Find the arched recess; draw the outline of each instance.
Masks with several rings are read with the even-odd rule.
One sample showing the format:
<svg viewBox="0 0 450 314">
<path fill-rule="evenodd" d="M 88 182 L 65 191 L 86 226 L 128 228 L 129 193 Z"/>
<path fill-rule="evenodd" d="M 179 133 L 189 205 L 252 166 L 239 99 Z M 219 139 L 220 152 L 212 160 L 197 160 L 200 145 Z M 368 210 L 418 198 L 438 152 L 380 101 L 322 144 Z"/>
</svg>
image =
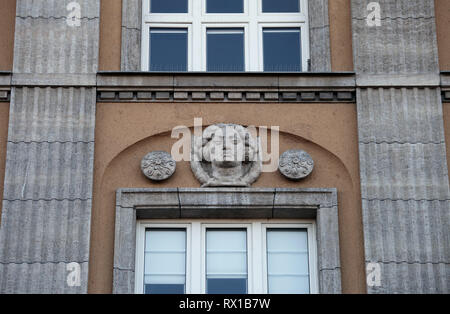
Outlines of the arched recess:
<svg viewBox="0 0 450 314">
<path fill-rule="evenodd" d="M 171 131 L 165 131 L 137 141 L 116 154 L 104 168 L 103 173 L 95 177 L 94 204 L 92 227 L 91 255 L 90 274 L 90 291 L 95 292 L 104 292 L 108 293 L 112 291 L 115 221 L 115 200 L 116 191 L 121 188 L 149 188 L 200 187 L 200 183 L 195 178 L 191 171 L 189 162 L 184 161 L 177 163 L 177 170 L 173 177 L 163 183 L 150 182 L 140 171 L 140 162 L 143 156 L 151 151 L 162 150 L 170 152 L 173 145 L 178 139 L 171 139 Z M 263 173 L 259 179 L 252 187 L 301 188 L 337 188 L 338 192 L 340 250 L 342 270 L 342 292 L 351 292 L 362 288 L 355 288 L 355 281 L 363 281 L 364 275 L 364 262 L 360 203 L 359 178 L 354 178 L 346 165 L 336 154 L 322 146 L 296 134 L 286 131 L 281 131 L 279 136 L 280 142 L 280 153 L 290 149 L 302 149 L 308 152 L 314 159 L 316 168 L 310 176 L 302 181 L 298 182 L 289 181 L 278 172 L 268 173 Z"/>
</svg>

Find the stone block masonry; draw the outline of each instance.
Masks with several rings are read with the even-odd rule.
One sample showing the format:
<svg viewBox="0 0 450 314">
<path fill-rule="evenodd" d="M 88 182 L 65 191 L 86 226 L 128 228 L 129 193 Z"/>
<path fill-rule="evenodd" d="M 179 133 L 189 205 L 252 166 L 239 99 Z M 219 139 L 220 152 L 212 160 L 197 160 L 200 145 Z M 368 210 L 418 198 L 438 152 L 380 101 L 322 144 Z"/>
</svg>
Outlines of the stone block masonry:
<svg viewBox="0 0 450 314">
<path fill-rule="evenodd" d="M 366 263 L 379 263 L 381 272 L 380 286 L 368 286 L 368 293 L 450 293 L 450 252 L 448 231 L 450 226 L 450 195 L 445 144 L 441 93 L 439 83 L 439 73 L 435 18 L 434 1 L 420 0 L 379 1 L 381 12 L 381 26 L 369 27 L 366 22 L 368 1 L 352 0 L 354 64 L 357 78 L 357 98 L 361 181 Z"/>
<path fill-rule="evenodd" d="M 0 234 L 0 293 L 87 293 L 93 170 L 96 95 L 95 80 L 98 64 L 98 55 L 100 0 L 78 0 L 82 13 L 79 26 L 70 26 L 67 20 L 68 12 L 65 1 L 40 0 L 35 1 L 17 0 L 17 11 L 12 82 L 8 144 L 5 177 L 5 189 Z M 71 270 L 66 267 L 71 263 L 79 263 L 79 284 L 72 285 L 67 282 Z"/>
</svg>

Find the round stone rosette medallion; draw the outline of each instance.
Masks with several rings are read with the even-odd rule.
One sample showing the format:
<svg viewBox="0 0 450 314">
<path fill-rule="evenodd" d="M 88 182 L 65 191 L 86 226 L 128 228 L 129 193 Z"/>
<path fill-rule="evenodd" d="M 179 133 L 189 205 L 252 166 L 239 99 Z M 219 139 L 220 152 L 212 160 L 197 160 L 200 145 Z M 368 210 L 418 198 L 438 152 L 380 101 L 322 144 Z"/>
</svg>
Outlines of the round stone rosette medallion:
<svg viewBox="0 0 450 314">
<path fill-rule="evenodd" d="M 156 151 L 148 154 L 144 157 L 141 163 L 141 169 L 145 176 L 151 180 L 156 181 L 162 181 L 167 179 L 171 177 L 174 173 L 176 169 L 176 162 L 169 153 L 162 151 Z"/>
<path fill-rule="evenodd" d="M 314 162 L 310 155 L 306 152 L 302 150 L 290 150 L 283 153 L 280 158 L 279 167 L 279 171 L 286 177 L 292 180 L 299 180 L 305 178 L 310 175 L 314 168 Z"/>
</svg>

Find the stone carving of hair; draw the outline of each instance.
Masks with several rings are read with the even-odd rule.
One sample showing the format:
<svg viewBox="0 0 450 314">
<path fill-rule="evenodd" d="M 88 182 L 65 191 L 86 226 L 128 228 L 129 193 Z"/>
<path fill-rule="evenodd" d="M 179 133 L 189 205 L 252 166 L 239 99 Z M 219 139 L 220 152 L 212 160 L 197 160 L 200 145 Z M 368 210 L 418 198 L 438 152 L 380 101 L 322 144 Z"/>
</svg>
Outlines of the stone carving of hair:
<svg viewBox="0 0 450 314">
<path fill-rule="evenodd" d="M 233 124 L 222 124 L 212 125 L 204 130 L 201 137 L 194 136 L 192 140 L 191 159 L 191 168 L 195 176 L 202 184 L 202 186 L 210 187 L 221 186 L 249 186 L 259 178 L 262 167 L 262 159 L 260 156 L 259 140 L 251 135 L 250 131 L 242 126 Z M 242 176 L 234 181 L 227 181 L 225 177 L 225 183 L 212 176 L 212 165 L 210 156 L 204 156 L 210 153 L 207 148 L 208 144 L 212 141 L 219 130 L 220 130 L 225 137 L 227 131 L 234 130 L 238 135 L 244 144 L 245 157 L 242 163 Z"/>
<path fill-rule="evenodd" d="M 244 162 L 248 162 L 255 161 L 258 157 L 258 148 L 257 141 L 255 140 L 247 129 L 240 125 L 230 124 L 221 124 L 213 125 L 205 129 L 203 133 L 202 144 L 202 153 L 204 152 L 204 148 L 212 141 L 219 130 L 221 131 L 223 135 L 224 135 L 231 130 L 237 131 L 236 132 L 244 144 L 245 150 L 245 158 Z M 210 156 L 206 156 L 203 153 L 203 158 L 210 162 Z"/>
</svg>

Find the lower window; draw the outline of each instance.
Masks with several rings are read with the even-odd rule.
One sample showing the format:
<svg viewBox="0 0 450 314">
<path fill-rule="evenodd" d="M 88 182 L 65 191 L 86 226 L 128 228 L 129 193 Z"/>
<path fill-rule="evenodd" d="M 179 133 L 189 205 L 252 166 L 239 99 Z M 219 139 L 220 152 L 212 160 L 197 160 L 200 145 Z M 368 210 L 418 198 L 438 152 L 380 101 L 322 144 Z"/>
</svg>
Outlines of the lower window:
<svg viewBox="0 0 450 314">
<path fill-rule="evenodd" d="M 159 221 L 138 221 L 137 232 L 136 269 L 136 293 L 155 294 L 266 294 L 305 294 L 318 292 L 316 258 L 315 223 L 311 221 L 263 221 L 173 221 L 169 222 Z"/>
</svg>

